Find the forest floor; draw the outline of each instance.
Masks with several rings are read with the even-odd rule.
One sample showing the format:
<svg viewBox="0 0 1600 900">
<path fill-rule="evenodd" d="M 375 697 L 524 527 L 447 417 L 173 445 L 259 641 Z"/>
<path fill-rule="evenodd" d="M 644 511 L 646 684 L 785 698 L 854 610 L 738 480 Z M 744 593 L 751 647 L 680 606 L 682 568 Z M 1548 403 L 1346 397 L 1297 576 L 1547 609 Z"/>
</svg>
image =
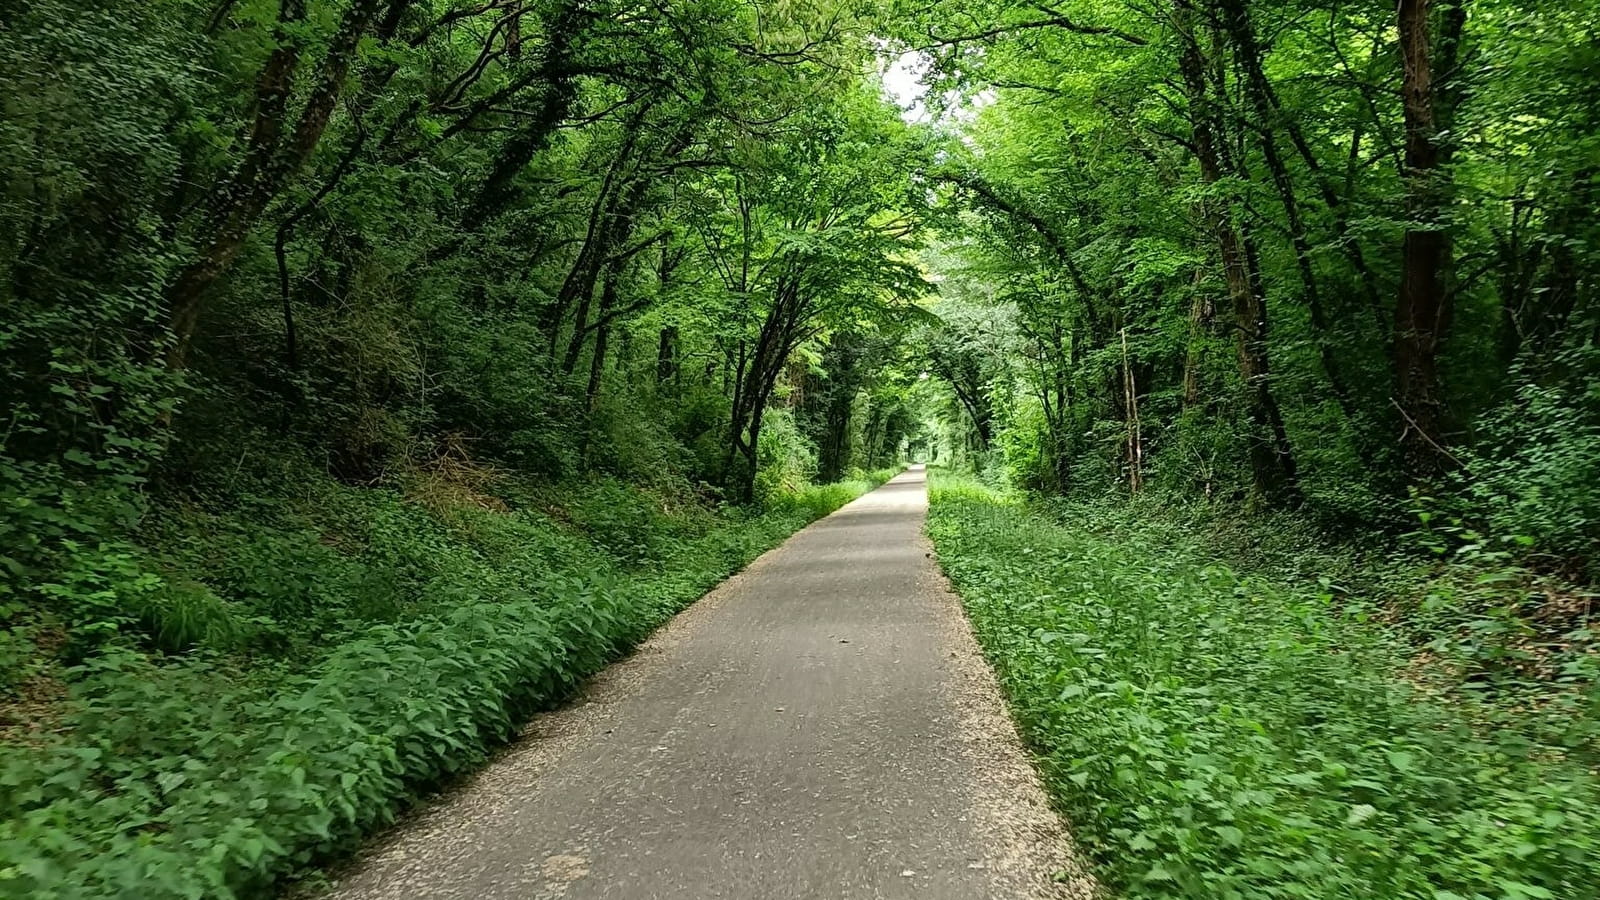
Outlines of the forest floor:
<svg viewBox="0 0 1600 900">
<path fill-rule="evenodd" d="M 915 469 L 804 530 L 721 586 L 596 680 L 574 704 L 533 720 L 519 743 L 474 779 L 380 838 L 334 885 L 332 897 L 593 898 L 1079 898 L 1093 892 L 1024 752 L 990 671 L 920 532 L 926 511 L 925 474 Z"/>
</svg>

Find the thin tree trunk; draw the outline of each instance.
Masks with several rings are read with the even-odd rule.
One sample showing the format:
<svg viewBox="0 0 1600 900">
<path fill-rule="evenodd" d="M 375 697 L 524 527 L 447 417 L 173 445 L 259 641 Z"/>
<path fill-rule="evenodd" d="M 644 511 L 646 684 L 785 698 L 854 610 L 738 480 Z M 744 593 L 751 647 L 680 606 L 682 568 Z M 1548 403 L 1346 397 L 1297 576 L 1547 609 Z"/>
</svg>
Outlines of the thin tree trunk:
<svg viewBox="0 0 1600 900">
<path fill-rule="evenodd" d="M 609 324 L 602 324 L 596 329 L 585 396 L 585 420 L 580 457 L 586 466 L 589 460 L 595 426 L 595 415 L 602 386 L 611 328 Z M 605 317 L 615 305 L 620 277 L 626 264 L 624 260 L 615 260 L 607 266 L 600 304 L 601 321 L 606 322 Z"/>
<path fill-rule="evenodd" d="M 1243 0 L 1220 0 L 1224 24 L 1244 74 L 1243 89 L 1255 117 L 1259 145 L 1284 211 L 1304 300 L 1311 316 L 1322 366 L 1336 400 L 1348 420 L 1354 420 L 1355 413 L 1349 383 L 1330 340 L 1331 324 L 1312 265 L 1312 249 L 1291 176 L 1279 149 L 1270 89 L 1262 65 L 1262 53 Z"/>
<path fill-rule="evenodd" d="M 1211 200 L 1204 204 L 1206 224 L 1217 242 L 1233 314 L 1233 323 L 1237 338 L 1239 372 L 1245 386 L 1246 411 L 1251 427 L 1249 455 L 1255 492 L 1270 499 L 1295 491 L 1295 466 L 1271 387 L 1267 339 L 1267 312 L 1259 278 L 1254 275 L 1254 249 L 1225 205 Z M 1181 37 L 1180 67 L 1190 105 L 1192 143 L 1204 184 L 1220 183 L 1225 173 L 1206 72 L 1206 60 L 1193 32 L 1194 10 L 1189 0 L 1174 0 L 1174 20 Z"/>
<path fill-rule="evenodd" d="M 380 0 L 358 0 L 348 9 L 326 52 L 316 80 L 293 132 L 285 136 L 287 109 L 300 54 L 298 43 L 291 36 L 305 18 L 304 0 L 282 0 L 276 46 L 257 80 L 257 113 L 248 148 L 237 172 L 215 193 L 206 227 L 212 233 L 198 257 L 182 270 L 166 290 L 173 340 L 167 359 L 169 369 L 183 368 L 191 339 L 197 327 L 208 290 L 231 267 L 267 206 L 303 167 L 323 135 L 343 87 L 358 46 L 380 4 Z"/>
<path fill-rule="evenodd" d="M 1128 482 L 1131 494 L 1141 493 L 1143 485 L 1143 453 L 1142 430 L 1138 411 L 1136 378 L 1131 367 L 1126 328 L 1120 330 L 1122 357 L 1124 404 L 1126 415 L 1126 457 L 1128 461 Z"/>
<path fill-rule="evenodd" d="M 475 231 L 511 205 L 519 195 L 513 188 L 514 182 L 535 156 L 547 146 L 577 100 L 577 87 L 570 63 L 577 39 L 590 20 L 579 1 L 569 0 L 556 9 L 548 28 L 546 53 L 540 65 L 538 77 L 545 85 L 534 113 L 518 131 L 502 145 L 490 172 L 463 213 L 461 226 L 464 231 Z"/>
<path fill-rule="evenodd" d="M 1183 369 L 1183 405 L 1186 409 L 1198 406 L 1202 403 L 1201 372 L 1204 360 L 1202 352 L 1206 338 L 1210 332 L 1215 314 L 1215 308 L 1212 297 L 1201 289 L 1204 277 L 1202 268 L 1197 267 L 1193 283 L 1194 297 L 1191 304 L 1188 320 L 1189 331 L 1185 353 Z M 1203 212 L 1196 211 L 1197 219 L 1204 220 Z"/>
</svg>

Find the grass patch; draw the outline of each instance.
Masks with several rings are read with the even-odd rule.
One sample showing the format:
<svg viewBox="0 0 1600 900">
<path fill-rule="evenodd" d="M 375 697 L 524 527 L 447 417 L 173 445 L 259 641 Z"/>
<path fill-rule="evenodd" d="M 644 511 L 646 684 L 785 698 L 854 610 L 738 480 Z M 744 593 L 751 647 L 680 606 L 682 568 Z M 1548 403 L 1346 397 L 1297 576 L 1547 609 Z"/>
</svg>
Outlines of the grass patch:
<svg viewBox="0 0 1600 900">
<path fill-rule="evenodd" d="M 929 531 L 1060 806 L 1107 884 L 1124 896 L 1142 898 L 1494 898 L 1589 898 L 1600 896 L 1600 783 L 1579 749 L 1534 739 L 1526 728 L 1481 728 L 1482 721 L 1511 721 L 1479 706 L 1493 701 L 1430 696 L 1403 676 L 1412 651 L 1403 634 L 1314 581 L 1293 581 L 1230 569 L 1183 529 L 1085 506 L 1052 517 L 969 482 L 941 477 L 934 486 Z"/>
</svg>

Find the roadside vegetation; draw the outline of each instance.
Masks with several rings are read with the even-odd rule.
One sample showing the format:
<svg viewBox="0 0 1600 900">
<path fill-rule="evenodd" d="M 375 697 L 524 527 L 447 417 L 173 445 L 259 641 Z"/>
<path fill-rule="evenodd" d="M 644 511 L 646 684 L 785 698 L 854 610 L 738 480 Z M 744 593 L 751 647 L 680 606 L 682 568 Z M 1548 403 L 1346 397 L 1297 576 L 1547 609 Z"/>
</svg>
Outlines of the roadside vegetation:
<svg viewBox="0 0 1600 900">
<path fill-rule="evenodd" d="M 1512 900 L 1599 897 L 1596 766 L 1600 759 L 1600 651 L 1594 615 L 1600 579 L 1600 181 L 1593 3 L 1438 0 L 1359 5 L 1283 0 L 1091 0 L 1028 5 L 962 0 L 910 9 L 900 31 L 961 138 L 940 170 L 962 227 L 941 227 L 923 257 L 940 278 L 926 350 L 931 444 L 951 472 L 978 477 L 936 488 L 930 529 L 1062 806 L 1116 895 L 1171 898 L 1266 897 Z"/>
<path fill-rule="evenodd" d="M 695 499 L 608 481 L 563 484 L 558 492 L 528 484 L 526 497 L 510 502 L 435 479 L 412 498 L 396 490 L 345 486 L 302 470 L 299 496 L 227 511 L 191 504 L 149 515 L 140 542 L 100 550 L 123 560 L 129 577 L 105 581 L 106 596 L 76 619 L 44 619 L 30 633 L 59 640 L 54 659 L 32 658 L 15 688 L 39 704 L 25 734 L 14 721 L 0 773 L 0 885 L 17 897 L 222 897 L 265 890 L 277 877 L 321 858 L 395 815 L 416 794 L 477 766 L 533 712 L 565 698 L 587 676 L 627 651 L 666 619 L 787 535 L 889 477 L 888 471 L 824 487 L 778 488 L 762 508 L 711 510 Z"/>
<path fill-rule="evenodd" d="M 1557 683 L 1537 686 L 1499 651 L 1456 641 L 1481 621 L 1468 612 L 1448 628 L 1426 604 L 1452 581 L 1390 564 L 1386 580 L 1351 590 L 1327 578 L 1340 553 L 1311 542 L 1280 541 L 1270 560 L 1229 562 L 1200 521 L 1147 502 L 1030 504 L 967 479 L 942 476 L 934 484 L 929 531 L 1059 804 L 1104 879 L 1119 896 L 1148 898 L 1343 897 L 1513 900 L 1600 897 L 1600 786 L 1593 656 L 1568 656 Z"/>
</svg>

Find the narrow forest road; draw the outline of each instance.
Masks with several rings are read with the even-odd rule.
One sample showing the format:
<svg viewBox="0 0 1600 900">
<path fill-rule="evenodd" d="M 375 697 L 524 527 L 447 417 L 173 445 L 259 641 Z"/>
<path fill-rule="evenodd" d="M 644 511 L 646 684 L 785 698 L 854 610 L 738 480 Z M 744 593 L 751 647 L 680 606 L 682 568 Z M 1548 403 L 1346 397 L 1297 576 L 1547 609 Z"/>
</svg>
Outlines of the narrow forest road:
<svg viewBox="0 0 1600 900">
<path fill-rule="evenodd" d="M 1024 755 L 990 674 L 920 532 L 926 509 L 925 475 L 915 469 L 804 530 L 727 582 L 659 632 L 630 659 L 609 669 L 569 708 L 536 719 L 524 740 L 468 785 L 400 826 L 342 878 L 331 896 L 348 900 L 390 898 L 775 900 L 779 898 L 920 898 L 924 900 L 1087 897 L 1091 891 Z"/>
</svg>

